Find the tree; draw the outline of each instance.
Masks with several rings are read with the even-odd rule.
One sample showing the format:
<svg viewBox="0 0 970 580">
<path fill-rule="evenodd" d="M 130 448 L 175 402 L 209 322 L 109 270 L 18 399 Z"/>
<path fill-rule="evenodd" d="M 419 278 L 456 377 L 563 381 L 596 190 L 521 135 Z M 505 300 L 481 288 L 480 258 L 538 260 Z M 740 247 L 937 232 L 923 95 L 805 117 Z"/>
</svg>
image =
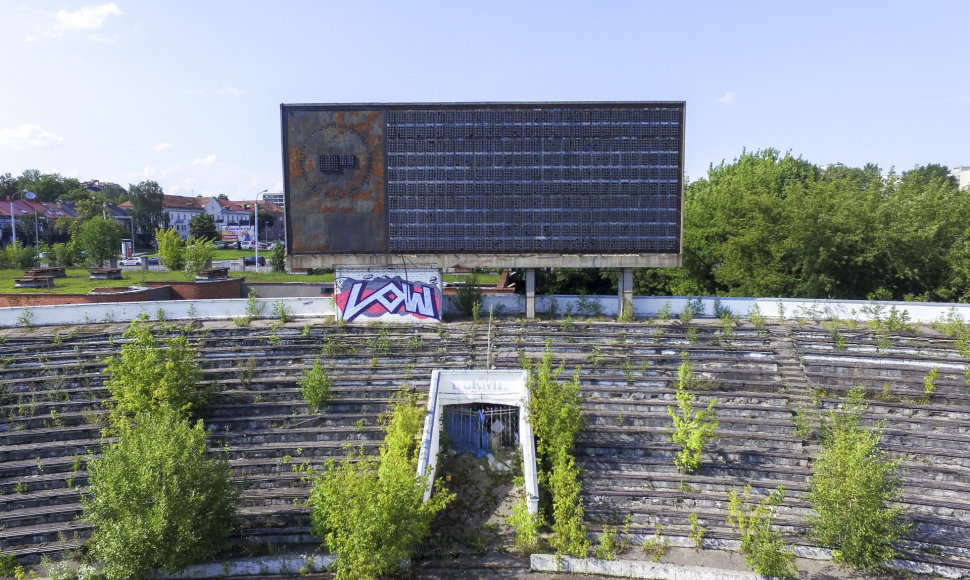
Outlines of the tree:
<svg viewBox="0 0 970 580">
<path fill-rule="evenodd" d="M 101 217 L 97 217 L 86 222 L 81 229 L 78 240 L 82 249 L 87 253 L 87 259 L 89 263 L 100 266 L 119 255 L 121 242 L 124 233 L 121 227 L 112 220 Z"/>
<path fill-rule="evenodd" d="M 203 270 L 211 267 L 213 258 L 215 253 L 215 248 L 211 239 L 199 238 L 191 238 L 189 243 L 185 246 L 185 264 L 184 269 L 185 273 L 191 277 Z"/>
<path fill-rule="evenodd" d="M 177 573 L 190 564 L 210 559 L 227 545 L 240 490 L 230 479 L 230 467 L 226 456 L 212 458 L 208 456 L 208 433 L 200 420 L 192 425 L 174 409 L 152 410 L 140 415 L 137 422 L 122 426 L 116 442 L 103 444 L 101 458 L 88 462 L 89 490 L 82 498 L 84 520 L 93 526 L 91 551 L 103 564 L 108 579 L 149 578 L 154 570 L 161 568 L 170 573 Z"/>
<path fill-rule="evenodd" d="M 824 424 L 819 457 L 813 461 L 808 500 L 817 515 L 809 517 L 810 534 L 821 544 L 832 548 L 835 561 L 863 570 L 878 570 L 896 555 L 892 546 L 908 529 L 901 521 L 902 508 L 889 505 L 900 497 L 899 459 L 891 459 L 878 447 L 882 436 L 882 422 L 873 430 L 861 424 L 861 416 L 865 408 L 863 388 L 857 387 L 850 391 L 840 411 L 832 410 Z"/>
<path fill-rule="evenodd" d="M 424 411 L 414 398 L 405 397 L 391 400 L 391 413 L 382 419 L 386 435 L 377 458 L 358 455 L 349 457 L 338 463 L 328 459 L 325 469 L 314 477 L 308 502 L 314 534 L 323 539 L 325 546 L 337 557 L 334 565 L 338 579 L 353 578 L 375 578 L 398 569 L 412 555 L 414 550 L 429 533 L 432 520 L 454 497 L 438 485 L 428 502 L 423 501 L 426 478 L 416 476 L 418 450 L 416 436 L 422 428 Z"/>
<path fill-rule="evenodd" d="M 134 185 L 129 185 L 129 194 L 132 205 L 132 213 L 136 231 L 145 245 L 149 243 L 151 233 L 164 224 L 165 215 L 163 209 L 164 194 L 162 188 L 157 182 L 148 180 Z"/>
<path fill-rule="evenodd" d="M 273 246 L 270 260 L 273 273 L 274 272 L 281 273 L 285 272 L 286 254 L 285 246 L 278 240 L 274 246 Z"/>
<path fill-rule="evenodd" d="M 134 319 L 123 336 L 128 342 L 121 347 L 119 355 L 110 357 L 106 361 L 107 365 L 103 372 L 109 376 L 104 382 L 112 397 L 112 417 L 115 424 L 121 424 L 146 412 L 158 409 L 172 409 L 186 415 L 206 404 L 209 392 L 198 385 L 201 375 L 200 367 L 196 360 L 197 352 L 184 335 L 160 340 L 155 336 L 150 325 Z"/>
<path fill-rule="evenodd" d="M 219 239 L 220 235 L 216 227 L 213 216 L 208 213 L 202 213 L 193 216 L 189 222 L 189 238 L 213 240 Z"/>
<path fill-rule="evenodd" d="M 167 229 L 159 228 L 155 230 L 155 237 L 158 248 L 159 255 L 167 268 L 171 271 L 179 271 L 183 270 L 185 263 L 185 246 L 179 235 L 173 228 Z"/>
<path fill-rule="evenodd" d="M 275 223 L 276 218 L 274 214 L 261 208 L 257 213 L 257 224 L 259 229 L 262 233 L 262 239 L 266 239 L 271 228 Z"/>
</svg>

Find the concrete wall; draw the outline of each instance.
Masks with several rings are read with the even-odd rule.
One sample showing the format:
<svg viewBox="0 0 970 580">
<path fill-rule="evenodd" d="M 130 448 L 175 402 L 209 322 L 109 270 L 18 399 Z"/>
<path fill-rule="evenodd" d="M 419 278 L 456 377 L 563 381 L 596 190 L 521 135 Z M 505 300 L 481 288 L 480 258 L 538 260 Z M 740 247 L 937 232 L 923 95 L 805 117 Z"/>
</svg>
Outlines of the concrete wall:
<svg viewBox="0 0 970 580">
<path fill-rule="evenodd" d="M 665 310 L 672 318 L 678 316 L 690 302 L 696 310 L 695 318 L 715 317 L 715 307 L 729 310 L 733 315 L 746 318 L 756 311 L 769 319 L 789 319 L 823 320 L 835 318 L 865 321 L 888 318 L 894 308 L 898 316 L 915 323 L 929 323 L 955 317 L 970 321 L 970 304 L 903 302 L 850 301 L 767 298 L 659 297 L 634 297 L 634 311 L 637 318 L 659 317 Z M 246 315 L 246 299 L 237 297 L 221 299 L 121 302 L 113 303 L 100 297 L 105 304 L 90 304 L 88 295 L 75 295 L 86 303 L 32 306 L 13 304 L 0 308 L 0 327 L 22 326 L 26 319 L 31 325 L 77 324 L 95 322 L 131 320 L 144 313 L 154 320 L 160 307 L 165 319 L 208 319 L 231 318 Z M 600 315 L 609 317 L 616 316 L 618 303 L 617 296 L 591 296 L 583 297 L 558 295 L 536 297 L 537 312 L 547 314 L 554 311 L 557 317 L 585 318 Z M 277 300 L 290 307 L 295 316 L 333 316 L 335 312 L 332 296 L 263 297 L 264 317 L 271 317 L 273 306 Z M 525 298 L 519 295 L 484 295 L 480 316 L 487 317 L 491 306 L 496 316 L 522 316 L 525 312 Z M 442 304 L 445 315 L 457 314 L 453 296 L 444 295 Z M 55 296 L 43 294 L 30 294 L 29 296 Z"/>
<path fill-rule="evenodd" d="M 250 290 L 255 290 L 257 295 L 262 298 L 301 297 L 317 297 L 333 294 L 333 283 L 327 282 L 311 283 L 297 282 L 295 283 L 243 283 L 242 288 L 242 296 L 248 296 Z"/>
<path fill-rule="evenodd" d="M 80 324 L 131 321 L 145 314 L 151 320 L 162 318 L 166 320 L 193 319 L 230 319 L 247 315 L 248 299 L 236 298 L 230 299 L 180 300 L 83 304 L 68 304 L 22 307 L 12 307 L 0 308 L 0 327 L 34 326 Z M 260 299 L 263 318 L 274 318 L 273 311 L 276 303 L 280 302 L 296 317 L 334 316 L 333 301 L 331 297 L 299 298 Z"/>
</svg>

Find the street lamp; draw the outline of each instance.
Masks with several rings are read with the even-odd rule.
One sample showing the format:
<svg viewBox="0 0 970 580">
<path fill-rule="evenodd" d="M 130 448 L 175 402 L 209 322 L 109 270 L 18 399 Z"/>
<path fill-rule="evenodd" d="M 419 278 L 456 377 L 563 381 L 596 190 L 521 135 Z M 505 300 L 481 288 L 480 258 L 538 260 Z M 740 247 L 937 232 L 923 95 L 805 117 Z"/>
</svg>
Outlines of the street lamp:
<svg viewBox="0 0 970 580">
<path fill-rule="evenodd" d="M 258 198 L 259 196 L 268 192 L 269 191 L 265 189 L 255 195 L 254 202 L 254 210 L 255 232 L 255 267 L 257 272 L 259 271 L 258 250 L 259 239 L 258 232 Z"/>
</svg>

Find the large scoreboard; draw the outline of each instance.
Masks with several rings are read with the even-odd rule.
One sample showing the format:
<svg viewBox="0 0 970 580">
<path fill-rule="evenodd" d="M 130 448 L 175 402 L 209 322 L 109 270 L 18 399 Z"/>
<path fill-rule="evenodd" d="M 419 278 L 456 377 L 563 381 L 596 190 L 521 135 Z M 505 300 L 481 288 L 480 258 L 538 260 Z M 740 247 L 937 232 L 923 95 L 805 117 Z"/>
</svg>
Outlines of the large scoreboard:
<svg viewBox="0 0 970 580">
<path fill-rule="evenodd" d="M 565 103 L 282 104 L 281 113 L 285 187 L 287 247 L 292 267 L 414 266 L 609 267 L 664 266 L 680 265 L 685 106 L 683 102 L 581 102 Z"/>
</svg>

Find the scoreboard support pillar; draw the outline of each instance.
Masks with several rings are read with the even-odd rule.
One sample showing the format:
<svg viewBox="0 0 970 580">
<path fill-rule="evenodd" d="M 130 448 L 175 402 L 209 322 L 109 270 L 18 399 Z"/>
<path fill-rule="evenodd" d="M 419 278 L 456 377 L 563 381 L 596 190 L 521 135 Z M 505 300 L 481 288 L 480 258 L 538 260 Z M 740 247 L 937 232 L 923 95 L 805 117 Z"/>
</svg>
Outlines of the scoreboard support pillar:
<svg viewBox="0 0 970 580">
<path fill-rule="evenodd" d="M 622 268 L 619 273 L 618 286 L 618 318 L 623 319 L 633 315 L 633 268 Z M 631 312 L 625 312 L 628 308 Z"/>
<path fill-rule="evenodd" d="M 526 293 L 526 319 L 534 319 L 536 315 L 535 308 L 535 268 L 528 268 L 525 273 Z"/>
</svg>

